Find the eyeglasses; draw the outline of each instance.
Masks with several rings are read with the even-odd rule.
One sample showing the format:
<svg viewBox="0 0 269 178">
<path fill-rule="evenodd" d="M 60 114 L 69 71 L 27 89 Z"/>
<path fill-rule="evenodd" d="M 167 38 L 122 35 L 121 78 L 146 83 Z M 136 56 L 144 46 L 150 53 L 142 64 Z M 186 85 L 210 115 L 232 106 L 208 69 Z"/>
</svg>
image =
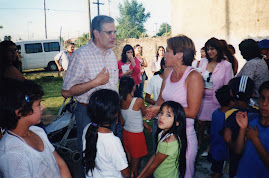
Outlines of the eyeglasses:
<svg viewBox="0 0 269 178">
<path fill-rule="evenodd" d="M 118 34 L 118 31 L 105 31 L 101 30 L 101 31 L 106 33 L 106 34 L 110 36 L 111 35 L 113 34 L 116 35 Z"/>
<path fill-rule="evenodd" d="M 210 72 L 208 78 L 207 77 L 207 82 L 209 82 L 212 75 L 212 72 Z"/>
</svg>

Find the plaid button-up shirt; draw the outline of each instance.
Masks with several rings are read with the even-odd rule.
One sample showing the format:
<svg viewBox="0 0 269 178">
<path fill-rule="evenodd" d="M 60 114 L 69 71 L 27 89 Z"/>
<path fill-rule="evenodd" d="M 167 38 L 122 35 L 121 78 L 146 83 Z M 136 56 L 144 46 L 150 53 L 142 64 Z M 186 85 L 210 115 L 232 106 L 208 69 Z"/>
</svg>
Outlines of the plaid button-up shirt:
<svg viewBox="0 0 269 178">
<path fill-rule="evenodd" d="M 64 81 L 62 88 L 64 90 L 69 90 L 73 86 L 77 84 L 81 84 L 92 80 L 96 78 L 96 77 L 102 70 L 105 66 L 109 74 L 109 81 L 107 84 L 98 86 L 99 87 L 94 88 L 83 94 L 75 97 L 79 102 L 84 103 L 88 103 L 90 95 L 95 91 L 101 89 L 110 89 L 114 90 L 118 92 L 117 86 L 118 82 L 118 71 L 117 60 L 114 52 L 110 49 L 107 50 L 105 56 L 102 51 L 95 45 L 91 39 L 88 44 L 78 49 L 73 53 L 65 76 Z"/>
</svg>

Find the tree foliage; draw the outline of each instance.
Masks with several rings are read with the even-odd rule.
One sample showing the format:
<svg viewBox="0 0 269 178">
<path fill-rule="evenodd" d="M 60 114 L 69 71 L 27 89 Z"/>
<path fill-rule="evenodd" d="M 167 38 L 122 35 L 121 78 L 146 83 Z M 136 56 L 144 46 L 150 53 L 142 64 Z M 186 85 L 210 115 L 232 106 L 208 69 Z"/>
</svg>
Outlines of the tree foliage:
<svg viewBox="0 0 269 178">
<path fill-rule="evenodd" d="M 128 0 L 124 0 L 124 4 L 119 4 L 120 17 L 117 20 L 119 24 L 117 27 L 117 29 L 119 33 L 118 38 L 137 38 L 141 37 L 141 35 L 145 36 L 146 31 L 144 27 L 144 24 L 149 17 L 150 17 L 150 13 L 145 13 L 145 9 L 142 4 L 143 3 L 138 3 L 137 0 L 132 0 L 129 2 Z"/>
<path fill-rule="evenodd" d="M 89 41 L 89 33 L 83 33 L 81 37 L 78 37 L 75 41 L 77 47 L 80 47 L 86 45 Z"/>
<path fill-rule="evenodd" d="M 171 25 L 170 25 L 166 23 L 162 23 L 160 26 L 159 33 L 158 31 L 157 36 L 161 36 L 166 35 L 168 36 L 171 35 Z"/>
<path fill-rule="evenodd" d="M 0 25 L 0 29 L 2 29 L 4 27 Z"/>
</svg>

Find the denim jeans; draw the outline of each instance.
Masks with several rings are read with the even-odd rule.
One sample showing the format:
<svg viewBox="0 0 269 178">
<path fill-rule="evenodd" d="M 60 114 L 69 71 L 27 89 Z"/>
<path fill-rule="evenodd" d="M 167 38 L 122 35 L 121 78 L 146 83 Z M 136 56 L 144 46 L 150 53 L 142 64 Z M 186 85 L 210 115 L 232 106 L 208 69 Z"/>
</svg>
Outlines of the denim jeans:
<svg viewBox="0 0 269 178">
<path fill-rule="evenodd" d="M 83 130 L 91 121 L 91 120 L 87 114 L 87 106 L 80 103 L 78 103 L 75 110 L 75 115 L 77 131 L 77 136 L 78 150 L 81 154 L 83 150 L 82 139 Z"/>
</svg>

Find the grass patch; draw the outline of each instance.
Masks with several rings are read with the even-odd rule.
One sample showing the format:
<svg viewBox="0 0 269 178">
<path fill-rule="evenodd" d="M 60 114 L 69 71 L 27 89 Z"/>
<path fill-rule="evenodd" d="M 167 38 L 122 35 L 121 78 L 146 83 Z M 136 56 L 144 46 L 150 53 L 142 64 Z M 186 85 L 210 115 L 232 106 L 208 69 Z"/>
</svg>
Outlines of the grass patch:
<svg viewBox="0 0 269 178">
<path fill-rule="evenodd" d="M 58 72 L 37 71 L 31 71 L 29 72 L 24 72 L 23 74 L 26 79 L 35 81 L 37 83 L 42 86 L 44 91 L 44 95 L 42 99 L 42 103 L 43 105 L 51 115 L 57 115 L 60 108 L 64 99 L 61 94 L 61 90 L 63 82 L 61 77 L 59 77 Z"/>
</svg>

